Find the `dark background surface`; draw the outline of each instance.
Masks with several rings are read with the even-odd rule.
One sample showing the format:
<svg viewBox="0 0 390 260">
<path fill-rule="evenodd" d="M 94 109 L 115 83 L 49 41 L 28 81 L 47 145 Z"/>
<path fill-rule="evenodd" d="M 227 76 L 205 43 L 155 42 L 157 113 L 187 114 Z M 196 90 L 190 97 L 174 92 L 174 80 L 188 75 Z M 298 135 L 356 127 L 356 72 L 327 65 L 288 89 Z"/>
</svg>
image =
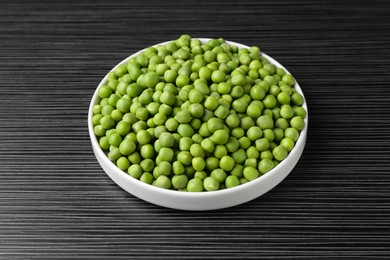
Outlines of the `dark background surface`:
<svg viewBox="0 0 390 260">
<path fill-rule="evenodd" d="M 390 258 L 390 132 L 390 72 L 390 6 L 388 1 L 250 1 L 198 2 L 186 1 L 69 1 L 65 4 L 48 1 L 0 1 L 0 259 L 58 259 L 63 258 L 92 259 L 141 258 L 171 259 L 198 258 L 250 258 L 259 259 L 298 258 Z M 87 110 L 95 88 L 108 71 L 127 56 L 149 45 L 176 38 L 184 33 L 197 37 L 219 37 L 249 45 L 256 45 L 286 67 L 298 80 L 308 101 L 310 117 L 307 145 L 301 160 L 289 176 L 272 191 L 248 203 L 228 209 L 206 212 L 185 212 L 158 207 L 142 201 L 119 188 L 102 170 L 93 154 L 87 130 Z"/>
</svg>

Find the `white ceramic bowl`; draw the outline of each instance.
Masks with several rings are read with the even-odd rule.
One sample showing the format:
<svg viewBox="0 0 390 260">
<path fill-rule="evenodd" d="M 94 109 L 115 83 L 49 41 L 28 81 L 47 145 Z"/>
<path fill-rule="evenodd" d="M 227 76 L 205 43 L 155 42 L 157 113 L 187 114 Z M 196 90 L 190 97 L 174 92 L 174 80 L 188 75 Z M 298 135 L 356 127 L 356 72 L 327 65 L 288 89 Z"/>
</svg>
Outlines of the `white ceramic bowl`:
<svg viewBox="0 0 390 260">
<path fill-rule="evenodd" d="M 236 187 L 217 191 L 196 193 L 192 192 L 182 192 L 160 188 L 142 182 L 132 177 L 118 168 L 114 163 L 110 161 L 100 147 L 93 130 L 92 117 L 93 116 L 92 107 L 98 103 L 98 89 L 101 85 L 105 84 L 107 80 L 107 75 L 100 83 L 93 96 L 89 107 L 88 122 L 89 133 L 94 153 L 100 165 L 110 178 L 122 188 L 133 195 L 145 201 L 158 205 L 170 208 L 185 210 L 211 210 L 225 208 L 241 204 L 256 198 L 269 191 L 282 181 L 292 170 L 298 161 L 304 149 L 306 141 L 308 122 L 308 116 L 304 119 L 305 123 L 305 128 L 301 131 L 300 136 L 293 149 L 286 158 L 277 166 L 267 173 L 252 181 Z M 269 60 L 273 64 L 284 69 L 288 73 L 284 67 L 266 54 L 262 53 L 262 56 Z M 113 70 L 119 65 L 127 62 L 131 58 L 145 50 L 141 50 L 125 59 L 116 66 Z M 233 42 L 227 41 L 228 44 L 235 45 L 239 48 L 248 48 L 248 46 Z M 297 92 L 304 96 L 300 86 L 296 82 L 295 87 Z M 199 38 L 204 44 L 210 39 L 204 38 Z M 307 110 L 306 100 L 302 106 Z M 156 45 L 163 45 L 169 42 L 165 42 Z"/>
</svg>

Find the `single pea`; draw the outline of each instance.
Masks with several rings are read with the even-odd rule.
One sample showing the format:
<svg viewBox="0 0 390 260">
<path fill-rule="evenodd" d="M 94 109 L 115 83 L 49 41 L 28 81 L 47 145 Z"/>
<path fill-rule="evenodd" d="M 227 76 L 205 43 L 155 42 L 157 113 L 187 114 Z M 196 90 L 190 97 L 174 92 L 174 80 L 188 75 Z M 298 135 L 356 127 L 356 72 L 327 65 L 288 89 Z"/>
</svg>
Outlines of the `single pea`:
<svg viewBox="0 0 390 260">
<path fill-rule="evenodd" d="M 195 88 L 195 89 L 190 90 L 189 95 L 189 99 L 191 103 L 201 103 L 203 100 L 204 96 L 201 91 Z"/>
<path fill-rule="evenodd" d="M 207 80 L 210 80 L 211 78 L 212 71 L 207 67 L 203 67 L 199 69 L 199 78 Z"/>
<path fill-rule="evenodd" d="M 153 160 L 149 159 L 145 159 L 141 161 L 140 165 L 143 171 L 146 172 L 152 172 L 152 171 L 154 168 L 154 164 Z"/>
<path fill-rule="evenodd" d="M 261 152 L 267 150 L 269 147 L 270 141 L 266 138 L 263 138 L 256 140 L 255 145 L 256 145 L 256 149 Z"/>
<path fill-rule="evenodd" d="M 236 164 L 233 168 L 230 173 L 231 173 L 231 176 L 235 176 L 239 178 L 243 176 L 243 174 L 244 166 L 239 164 Z M 226 183 L 226 180 L 225 181 Z"/>
<path fill-rule="evenodd" d="M 172 147 L 174 144 L 174 138 L 172 134 L 167 132 L 163 132 L 163 134 L 162 132 L 159 138 L 160 142 L 160 143 L 162 147 Z"/>
<path fill-rule="evenodd" d="M 213 152 L 215 147 L 214 142 L 209 139 L 210 138 L 206 138 L 202 140 L 200 144 L 204 151 L 209 152 L 207 153 L 211 153 Z"/>
<path fill-rule="evenodd" d="M 245 167 L 250 167 L 257 168 L 258 165 L 257 160 L 258 159 L 253 158 L 250 158 L 246 159 L 246 160 L 244 164 Z"/>
<path fill-rule="evenodd" d="M 185 175 L 183 174 L 179 175 L 174 175 L 172 178 L 172 186 L 176 189 L 181 189 L 187 187 L 188 179 L 189 178 Z"/>
<path fill-rule="evenodd" d="M 262 101 L 264 105 L 265 108 L 272 108 L 276 106 L 277 102 L 276 98 L 272 95 L 267 95 Z"/>
<path fill-rule="evenodd" d="M 233 168 L 235 164 L 235 162 L 233 158 L 229 156 L 226 155 L 221 158 L 219 166 L 220 166 L 222 170 L 229 171 L 231 171 Z"/>
<path fill-rule="evenodd" d="M 293 148 L 295 144 L 293 140 L 290 138 L 286 137 L 282 139 L 280 143 L 280 145 L 286 148 L 289 153 Z"/>
<path fill-rule="evenodd" d="M 217 89 L 220 94 L 226 94 L 230 93 L 231 89 L 231 85 L 225 82 L 220 82 L 218 85 Z"/>
<path fill-rule="evenodd" d="M 185 123 L 189 123 L 190 122 L 192 118 L 190 112 L 186 110 L 182 111 L 180 111 L 176 114 L 175 119 L 181 124 Z"/>
<path fill-rule="evenodd" d="M 103 128 L 105 129 L 109 129 L 115 125 L 115 120 L 109 115 L 105 115 L 107 116 L 104 116 L 100 119 L 100 123 Z"/>
<path fill-rule="evenodd" d="M 152 137 L 148 131 L 144 130 L 140 130 L 137 134 L 137 142 L 140 144 L 145 145 L 143 144 L 148 144 L 152 139 Z"/>
<path fill-rule="evenodd" d="M 294 112 L 294 116 L 299 116 L 303 118 L 305 118 L 307 113 L 305 109 L 302 107 L 295 107 L 293 108 Z"/>
<path fill-rule="evenodd" d="M 159 176 L 156 180 L 156 186 L 162 188 L 167 189 L 171 188 L 171 181 L 167 176 L 163 175 Z"/>
<path fill-rule="evenodd" d="M 290 138 L 295 142 L 297 141 L 299 137 L 299 133 L 297 129 L 290 127 L 286 129 L 285 128 L 284 135 L 286 138 Z"/>
<path fill-rule="evenodd" d="M 289 125 L 288 121 L 284 118 L 278 118 L 275 122 L 275 127 L 284 130 L 289 127 Z"/>
<path fill-rule="evenodd" d="M 285 74 L 285 76 L 284 74 L 282 78 L 283 82 L 284 82 L 289 86 L 291 86 L 295 84 L 295 81 L 293 77 L 291 77 L 293 76 L 289 74 Z"/>
<path fill-rule="evenodd" d="M 262 159 L 259 164 L 258 166 L 258 170 L 259 170 L 261 174 L 264 174 L 268 172 L 272 169 L 274 168 L 274 164 L 271 159 Z"/>
<path fill-rule="evenodd" d="M 193 118 L 201 118 L 204 114 L 204 109 L 202 105 L 198 103 L 194 103 L 189 106 L 188 110 Z"/>
<path fill-rule="evenodd" d="M 304 121 L 301 116 L 296 116 L 292 118 L 290 122 L 291 127 L 292 127 L 298 130 L 299 131 L 303 130 L 303 129 L 305 125 Z"/>
<path fill-rule="evenodd" d="M 159 175 L 154 177 L 157 177 L 161 175 L 170 176 L 172 172 L 172 166 L 170 162 L 165 161 L 161 161 L 159 162 L 156 158 L 157 165 L 158 163 L 157 170 L 157 175 Z"/>
<path fill-rule="evenodd" d="M 195 179 L 190 179 L 187 184 L 187 190 L 190 192 L 202 192 L 203 190 L 204 189 L 202 180 L 201 180 L 197 178 L 193 178 Z"/>
<path fill-rule="evenodd" d="M 129 155 L 135 151 L 136 150 L 136 146 L 134 142 L 128 139 L 125 139 L 120 143 L 119 148 L 120 153 L 124 155 Z"/>
<path fill-rule="evenodd" d="M 179 142 L 179 149 L 182 151 L 190 151 L 190 147 L 192 146 L 193 142 L 193 140 L 189 137 L 182 137 Z"/>
<path fill-rule="evenodd" d="M 263 130 L 268 129 L 273 129 L 274 125 L 274 123 L 272 119 L 269 115 L 263 115 L 258 118 L 256 122 L 259 127 Z"/>
<path fill-rule="evenodd" d="M 140 181 L 141 181 L 148 184 L 152 184 L 154 180 L 154 178 L 152 174 L 148 172 L 144 172 L 140 177 Z"/>
<path fill-rule="evenodd" d="M 256 168 L 252 167 L 245 167 L 243 171 L 243 176 L 249 181 L 251 181 L 259 177 L 259 172 Z"/>
<path fill-rule="evenodd" d="M 116 132 L 122 136 L 124 136 L 130 132 L 131 127 L 129 123 L 125 121 L 120 121 L 116 126 Z"/>
<path fill-rule="evenodd" d="M 223 183 L 227 177 L 227 175 L 225 171 L 219 168 L 218 168 L 214 170 L 210 173 L 210 177 L 211 177 L 220 183 Z"/>
<path fill-rule="evenodd" d="M 244 113 L 246 110 L 248 106 L 248 102 L 242 98 L 238 99 L 237 99 L 233 101 L 232 106 L 234 110 L 238 113 Z"/>
<path fill-rule="evenodd" d="M 116 106 L 119 111 L 123 113 L 125 113 L 129 112 L 131 103 L 128 99 L 122 98 L 120 98 L 117 102 Z"/>
<path fill-rule="evenodd" d="M 235 176 L 234 175 L 230 175 L 226 178 L 225 183 L 226 188 L 230 188 L 240 185 L 239 179 Z"/>
<path fill-rule="evenodd" d="M 219 130 L 223 129 L 223 125 L 224 125 L 222 120 L 218 118 L 212 118 L 207 122 L 207 126 L 210 132 L 213 133 L 218 130 Z"/>
<path fill-rule="evenodd" d="M 170 118 L 165 122 L 165 126 L 167 129 L 168 130 L 174 132 L 172 131 L 176 131 L 177 127 L 178 127 L 179 123 L 175 118 Z"/>
<path fill-rule="evenodd" d="M 111 116 L 116 122 L 121 121 L 123 117 L 123 113 L 122 113 L 118 110 L 116 109 L 111 112 Z"/>
<path fill-rule="evenodd" d="M 224 156 L 227 155 L 227 150 L 225 146 L 223 145 L 216 145 L 214 149 L 214 156 L 219 159 L 220 159 Z"/>
<path fill-rule="evenodd" d="M 108 140 L 110 144 L 111 145 L 117 147 L 119 146 L 122 141 L 122 137 L 117 133 L 112 133 L 114 134 L 111 134 Z"/>
<path fill-rule="evenodd" d="M 275 147 L 272 152 L 273 155 L 276 160 L 281 161 L 285 159 L 287 157 L 288 153 L 287 149 L 283 146 L 279 145 L 280 146 Z"/>
<path fill-rule="evenodd" d="M 188 75 L 184 74 L 180 74 L 176 79 L 176 84 L 178 87 L 182 87 L 189 84 L 190 83 L 190 79 Z"/>
<path fill-rule="evenodd" d="M 226 118 L 225 121 L 228 127 L 231 127 L 229 128 L 233 129 L 239 126 L 240 124 L 240 120 L 239 116 L 235 113 L 233 113 L 229 114 Z"/>
<path fill-rule="evenodd" d="M 135 115 L 130 113 L 125 113 L 122 119 L 122 120 L 130 124 L 131 125 L 132 125 L 137 122 L 137 119 Z"/>
<path fill-rule="evenodd" d="M 142 160 L 142 158 L 140 154 L 138 153 L 140 152 L 135 151 L 128 156 L 128 160 L 133 164 L 139 164 Z"/>
<path fill-rule="evenodd" d="M 110 146 L 110 150 L 108 154 L 107 155 L 109 159 L 113 162 L 114 162 L 121 157 L 121 154 L 118 147 L 113 147 L 111 148 Z"/>
<path fill-rule="evenodd" d="M 283 139 L 284 135 L 284 131 L 283 130 L 279 128 L 274 128 L 276 129 L 273 129 L 275 137 L 274 140 L 275 142 L 279 142 Z"/>
<path fill-rule="evenodd" d="M 108 150 L 110 146 L 108 139 L 106 136 L 101 136 L 103 137 L 99 138 L 99 144 L 102 150 Z"/>
<path fill-rule="evenodd" d="M 240 147 L 244 149 L 246 149 L 250 147 L 251 145 L 251 141 L 248 137 L 244 136 L 239 139 Z"/>
<path fill-rule="evenodd" d="M 193 157 L 203 157 L 205 155 L 205 151 L 203 149 L 200 144 L 196 143 L 195 143 L 193 144 L 192 144 L 190 148 L 190 152 Z"/>
<path fill-rule="evenodd" d="M 247 158 L 251 158 L 258 159 L 260 155 L 259 150 L 258 151 L 257 147 L 253 146 L 250 146 L 246 151 Z"/>
<path fill-rule="evenodd" d="M 247 131 L 247 137 L 250 139 L 248 140 L 254 141 L 262 137 L 262 129 L 260 127 L 256 126 L 254 126 L 250 127 Z"/>
<path fill-rule="evenodd" d="M 271 129 L 266 129 L 264 130 L 263 131 L 263 137 L 269 140 L 269 141 L 273 141 L 275 137 L 274 131 Z"/>
<path fill-rule="evenodd" d="M 209 171 L 211 171 L 219 167 L 219 159 L 215 157 L 208 157 L 206 160 L 206 169 Z"/>
<path fill-rule="evenodd" d="M 121 169 L 123 171 L 127 171 L 128 167 L 129 169 L 130 164 L 129 160 L 125 157 L 121 157 L 117 160 L 116 164 L 120 170 Z"/>
<path fill-rule="evenodd" d="M 108 86 L 104 85 L 104 86 L 99 87 L 98 92 L 99 97 L 102 98 L 109 98 L 110 96 L 113 92 L 113 90 Z"/>
<path fill-rule="evenodd" d="M 219 105 L 217 109 L 216 109 L 214 113 L 215 115 L 216 116 L 221 119 L 225 119 L 229 114 L 229 110 L 227 106 L 223 105 Z"/>
<path fill-rule="evenodd" d="M 241 148 L 236 151 L 232 153 L 232 156 L 234 160 L 237 164 L 241 164 L 244 163 L 247 158 L 246 155 L 245 150 Z"/>
<path fill-rule="evenodd" d="M 143 172 L 141 166 L 137 164 L 131 164 L 133 165 L 129 166 L 128 170 L 128 174 L 134 178 L 139 179 L 141 176 Z"/>
<path fill-rule="evenodd" d="M 174 94 L 170 92 L 163 92 L 160 97 L 160 102 L 169 106 L 171 106 L 175 104 L 176 100 L 176 98 Z"/>
<path fill-rule="evenodd" d="M 227 142 L 229 137 L 229 133 L 227 131 L 220 129 L 218 130 L 217 130 L 213 133 L 212 138 L 213 142 L 217 143 L 215 144 L 220 144 L 220 145 L 228 143 Z"/>
<path fill-rule="evenodd" d="M 176 71 L 171 69 L 169 69 L 164 72 L 164 80 L 169 83 L 172 83 L 176 81 L 178 75 Z"/>
<path fill-rule="evenodd" d="M 205 168 L 206 164 L 203 158 L 201 157 L 194 157 L 192 160 L 192 164 L 193 168 L 197 171 L 201 171 Z"/>
<path fill-rule="evenodd" d="M 280 115 L 285 119 L 291 119 L 293 117 L 294 113 L 294 112 L 291 106 L 289 105 L 282 105 L 280 112 Z"/>
<path fill-rule="evenodd" d="M 218 83 L 222 82 L 226 79 L 226 75 L 225 72 L 224 72 L 220 70 L 216 70 L 212 72 L 211 78 L 213 82 Z"/>
<path fill-rule="evenodd" d="M 261 115 L 262 111 L 262 109 L 259 105 L 253 104 L 249 104 L 248 108 L 247 106 L 246 114 L 251 117 L 253 118 L 257 118 Z"/>
<path fill-rule="evenodd" d="M 303 104 L 304 100 L 302 96 L 301 94 L 300 96 L 300 94 L 296 92 L 291 95 L 291 100 L 293 104 L 300 106 Z"/>
<path fill-rule="evenodd" d="M 150 144 L 144 144 L 146 145 L 142 145 L 140 151 L 141 156 L 146 159 L 150 159 L 154 157 L 155 151 L 152 145 Z"/>
<path fill-rule="evenodd" d="M 241 138 L 245 133 L 244 129 L 240 127 L 238 127 L 233 129 L 232 129 L 231 133 L 233 137 L 237 138 Z"/>
<path fill-rule="evenodd" d="M 280 104 L 285 105 L 290 103 L 290 95 L 286 92 L 282 91 L 284 92 L 280 92 L 277 96 L 277 99 Z"/>
<path fill-rule="evenodd" d="M 179 161 L 175 161 L 172 165 L 173 170 L 174 174 L 179 175 L 184 173 L 185 172 L 185 168 L 183 164 Z"/>
<path fill-rule="evenodd" d="M 281 92 L 280 88 L 276 85 L 269 84 L 271 85 L 269 92 L 269 94 L 274 95 L 272 96 L 277 97 L 280 92 Z"/>
<path fill-rule="evenodd" d="M 190 137 L 195 133 L 192 127 L 190 126 L 192 125 L 186 124 L 181 124 L 179 125 L 177 130 L 179 134 L 183 137 Z"/>
<path fill-rule="evenodd" d="M 190 165 L 192 162 L 192 158 L 193 158 L 191 154 L 189 153 L 191 152 L 186 151 L 182 151 L 177 154 L 177 160 L 183 164 L 184 165 Z"/>
<path fill-rule="evenodd" d="M 264 150 L 266 151 L 262 151 L 260 154 L 260 158 L 261 160 L 265 159 L 269 159 L 272 160 L 273 158 L 272 152 L 269 150 Z"/>
<path fill-rule="evenodd" d="M 246 79 L 244 75 L 240 74 L 234 74 L 236 75 L 232 76 L 231 81 L 233 85 L 240 86 L 244 86 L 246 83 Z"/>
<path fill-rule="evenodd" d="M 174 152 L 171 148 L 163 147 L 162 147 L 159 152 L 158 156 L 161 160 L 162 161 L 166 161 L 170 162 L 173 161 L 174 157 Z"/>
<path fill-rule="evenodd" d="M 227 150 L 229 153 L 233 153 L 233 152 L 237 151 L 240 146 L 240 143 L 237 138 L 236 138 L 232 136 L 230 136 L 226 145 L 225 146 Z"/>
</svg>

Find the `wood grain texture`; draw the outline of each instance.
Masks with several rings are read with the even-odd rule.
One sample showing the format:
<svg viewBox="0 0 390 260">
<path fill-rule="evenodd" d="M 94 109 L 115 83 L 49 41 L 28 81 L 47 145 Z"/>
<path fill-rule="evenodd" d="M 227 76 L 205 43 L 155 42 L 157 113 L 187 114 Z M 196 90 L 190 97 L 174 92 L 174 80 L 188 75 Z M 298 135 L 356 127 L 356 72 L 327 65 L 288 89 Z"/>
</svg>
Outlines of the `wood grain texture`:
<svg viewBox="0 0 390 260">
<path fill-rule="evenodd" d="M 0 1 L 0 259 L 164 259 L 202 258 L 207 259 L 293 259 L 368 259 L 390 258 L 390 72 L 390 6 L 388 1 L 242 1 L 85 1 L 59 1 Z M 207 212 L 189 212 L 166 209 L 143 202 L 122 190 L 104 174 L 92 152 L 87 129 L 87 108 L 96 86 L 107 72 L 121 60 L 146 46 L 178 37 L 182 32 L 197 37 L 219 37 L 249 45 L 256 45 L 289 69 L 300 83 L 309 105 L 310 123 L 306 149 L 298 165 L 284 181 L 269 193 L 248 203 L 229 209 Z"/>
</svg>

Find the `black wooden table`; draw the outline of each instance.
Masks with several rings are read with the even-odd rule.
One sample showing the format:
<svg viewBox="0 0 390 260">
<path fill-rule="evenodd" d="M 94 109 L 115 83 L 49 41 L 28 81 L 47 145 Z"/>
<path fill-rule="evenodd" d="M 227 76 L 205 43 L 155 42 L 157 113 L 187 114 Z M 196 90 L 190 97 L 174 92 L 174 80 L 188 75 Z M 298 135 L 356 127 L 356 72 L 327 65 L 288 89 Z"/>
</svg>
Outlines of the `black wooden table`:
<svg viewBox="0 0 390 260">
<path fill-rule="evenodd" d="M 195 258 L 213 259 L 226 258 L 278 259 L 283 258 L 352 258 L 390 258 L 390 71 L 390 5 L 388 1 L 228 1 L 95 1 L 36 1 L 16 1 L 0 1 L 0 259 L 107 259 L 132 258 L 178 259 Z M 94 90 L 106 73 L 121 60 L 146 46 L 177 38 L 184 33 L 197 37 L 219 37 L 249 45 L 255 45 L 287 67 L 299 82 L 307 98 L 310 114 L 310 124 L 306 148 L 300 162 L 288 177 L 272 191 L 246 204 L 223 210 L 204 212 L 188 212 L 162 208 L 142 201 L 119 188 L 102 170 L 93 154 L 87 130 L 87 109 Z"/>
</svg>

